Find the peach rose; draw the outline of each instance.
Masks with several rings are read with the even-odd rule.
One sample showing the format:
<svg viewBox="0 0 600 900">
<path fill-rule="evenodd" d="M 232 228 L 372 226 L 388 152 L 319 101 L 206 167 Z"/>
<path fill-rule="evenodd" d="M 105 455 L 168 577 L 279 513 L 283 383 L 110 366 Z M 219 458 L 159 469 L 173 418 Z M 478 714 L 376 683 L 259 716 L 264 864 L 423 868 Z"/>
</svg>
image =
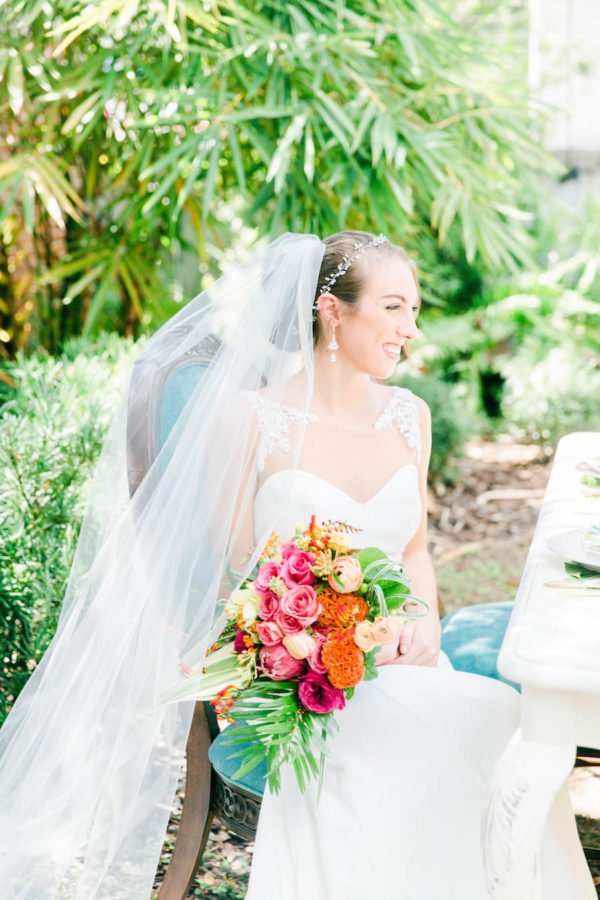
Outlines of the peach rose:
<svg viewBox="0 0 600 900">
<path fill-rule="evenodd" d="M 282 642 L 285 647 L 292 657 L 299 660 L 306 659 L 310 656 L 314 649 L 316 642 L 314 638 L 305 632 L 300 632 L 284 636 Z"/>
<path fill-rule="evenodd" d="M 363 580 L 363 575 L 359 561 L 356 558 L 347 556 L 339 556 L 333 561 L 332 568 L 339 581 L 335 578 L 333 573 L 329 575 L 328 583 L 332 589 L 340 593 L 351 593 L 359 589 Z"/>
<path fill-rule="evenodd" d="M 374 635 L 374 627 L 373 623 L 367 620 L 365 620 L 358 623 L 355 627 L 354 639 L 356 644 L 363 652 L 367 653 L 379 644 Z"/>
<path fill-rule="evenodd" d="M 382 644 L 397 639 L 399 634 L 399 626 L 393 617 L 386 617 L 382 618 L 377 618 L 373 623 L 373 635 L 377 644 Z"/>
</svg>

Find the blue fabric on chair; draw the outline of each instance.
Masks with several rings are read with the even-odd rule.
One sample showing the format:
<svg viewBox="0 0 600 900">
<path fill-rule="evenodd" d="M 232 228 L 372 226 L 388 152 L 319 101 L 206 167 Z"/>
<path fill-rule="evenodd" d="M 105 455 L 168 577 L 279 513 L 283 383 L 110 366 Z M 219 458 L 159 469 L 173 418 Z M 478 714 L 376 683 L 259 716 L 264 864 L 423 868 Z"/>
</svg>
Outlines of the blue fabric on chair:
<svg viewBox="0 0 600 900">
<path fill-rule="evenodd" d="M 264 792 L 266 780 L 266 764 L 264 760 L 258 765 L 240 778 L 234 780 L 233 775 L 239 769 L 241 762 L 241 757 L 237 756 L 233 759 L 227 758 L 251 745 L 247 743 L 231 743 L 225 740 L 222 732 L 212 743 L 209 750 L 209 758 L 214 768 L 222 778 L 235 784 L 240 787 L 261 797 Z M 235 728 L 234 724 L 228 728 Z"/>
<path fill-rule="evenodd" d="M 441 647 L 450 659 L 455 669 L 474 673 L 498 679 L 519 689 L 518 685 L 503 677 L 499 672 L 497 666 L 497 659 L 514 604 L 510 602 L 497 602 L 467 606 L 457 610 L 443 617 Z"/>
<path fill-rule="evenodd" d="M 161 447 L 165 443 L 176 421 L 207 369 L 207 363 L 195 362 L 183 366 L 173 373 L 166 384 L 161 404 L 160 427 L 160 437 Z"/>
</svg>

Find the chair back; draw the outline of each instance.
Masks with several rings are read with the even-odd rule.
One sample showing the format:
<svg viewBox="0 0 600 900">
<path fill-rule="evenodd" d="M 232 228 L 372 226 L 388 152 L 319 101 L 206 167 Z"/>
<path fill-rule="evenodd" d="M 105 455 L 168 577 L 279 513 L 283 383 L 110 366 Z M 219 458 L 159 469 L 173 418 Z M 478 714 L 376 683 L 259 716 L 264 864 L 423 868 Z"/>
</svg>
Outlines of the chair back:
<svg viewBox="0 0 600 900">
<path fill-rule="evenodd" d="M 131 382 L 127 435 L 129 487 L 132 496 L 150 469 L 193 392 L 206 372 L 209 364 L 222 343 L 215 335 L 210 335 L 177 359 L 172 367 L 158 368 L 154 360 L 141 357 L 134 365 Z M 187 329 L 181 328 L 181 340 L 186 337 Z"/>
</svg>

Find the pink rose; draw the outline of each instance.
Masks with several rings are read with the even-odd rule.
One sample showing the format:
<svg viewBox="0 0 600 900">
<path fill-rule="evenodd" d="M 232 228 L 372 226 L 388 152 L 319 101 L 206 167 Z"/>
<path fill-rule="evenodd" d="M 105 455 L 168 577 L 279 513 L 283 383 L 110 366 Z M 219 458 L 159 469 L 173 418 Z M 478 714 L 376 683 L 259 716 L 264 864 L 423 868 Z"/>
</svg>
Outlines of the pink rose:
<svg viewBox="0 0 600 900">
<path fill-rule="evenodd" d="M 260 669 L 262 673 L 273 680 L 285 680 L 296 677 L 304 672 L 306 665 L 303 660 L 297 660 L 292 657 L 281 643 L 271 646 L 266 646 L 261 648 L 259 652 L 259 657 Z"/>
<path fill-rule="evenodd" d="M 288 588 L 293 588 L 298 585 L 311 585 L 316 581 L 315 576 L 308 566 L 315 563 L 315 557 L 314 553 L 293 549 L 288 555 L 281 564 L 280 576 L 283 580 Z"/>
<path fill-rule="evenodd" d="M 359 562 L 355 557 L 345 556 L 339 556 L 333 561 L 332 568 L 337 578 L 332 574 L 329 575 L 328 583 L 332 589 L 340 593 L 351 593 L 357 591 L 363 583 L 363 573 Z"/>
<path fill-rule="evenodd" d="M 257 634 L 261 642 L 266 645 L 274 645 L 280 642 L 283 637 L 283 632 L 278 624 L 273 621 L 269 621 L 265 622 L 257 622 L 256 625 Z"/>
<path fill-rule="evenodd" d="M 321 650 L 326 640 L 326 635 L 319 633 L 314 633 L 313 636 L 315 643 L 314 648 L 307 658 L 307 661 L 310 669 L 317 673 L 324 674 L 327 672 L 327 668 L 323 663 L 321 659 Z"/>
<path fill-rule="evenodd" d="M 331 712 L 335 709 L 343 709 L 346 703 L 344 691 L 331 685 L 327 678 L 315 672 L 310 672 L 300 679 L 298 690 L 299 700 L 307 710 L 320 714 L 326 714 Z"/>
<path fill-rule="evenodd" d="M 286 560 L 290 555 L 298 550 L 296 544 L 295 539 L 282 544 L 280 550 L 283 560 Z"/>
<path fill-rule="evenodd" d="M 270 586 L 272 579 L 280 575 L 281 564 L 278 562 L 271 561 L 265 563 L 259 568 L 257 577 L 254 582 L 253 589 L 256 593 L 264 594 L 270 591 Z"/>
<path fill-rule="evenodd" d="M 275 615 L 275 620 L 285 635 L 286 634 L 290 634 L 302 631 L 304 626 L 297 618 L 284 612 L 281 608 Z"/>
<path fill-rule="evenodd" d="M 322 607 L 318 600 L 316 592 L 310 585 L 300 585 L 293 588 L 284 595 L 281 599 L 281 610 L 288 615 L 296 618 L 300 623 L 303 628 L 311 624 L 317 619 L 321 612 Z"/>
<path fill-rule="evenodd" d="M 270 591 L 266 591 L 261 597 L 258 607 L 258 614 L 263 621 L 271 621 L 280 608 L 280 604 L 278 596 Z"/>
</svg>

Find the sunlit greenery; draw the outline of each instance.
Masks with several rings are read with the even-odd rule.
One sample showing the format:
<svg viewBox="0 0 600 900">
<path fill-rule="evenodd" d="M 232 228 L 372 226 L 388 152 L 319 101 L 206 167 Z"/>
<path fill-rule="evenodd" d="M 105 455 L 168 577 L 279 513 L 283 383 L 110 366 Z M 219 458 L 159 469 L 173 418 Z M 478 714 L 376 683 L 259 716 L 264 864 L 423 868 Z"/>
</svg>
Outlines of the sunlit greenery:
<svg viewBox="0 0 600 900">
<path fill-rule="evenodd" d="M 412 353 L 419 368 L 438 376 L 453 387 L 454 397 L 459 400 L 463 415 L 479 415 L 480 429 L 508 429 L 521 438 L 553 442 L 561 435 L 574 430 L 600 430 L 600 204 L 591 196 L 583 210 L 571 215 L 564 209 L 546 222 L 537 235 L 536 266 L 504 282 L 490 282 L 477 305 L 454 316 L 441 309 L 423 325 L 425 339 Z"/>
<path fill-rule="evenodd" d="M 113 410 L 136 349 L 133 343 L 112 335 L 84 348 L 80 341 L 69 344 L 61 358 L 53 359 L 44 354 L 22 357 L 3 368 L 0 396 L 0 468 L 2 475 L 0 490 L 0 699 L 0 722 L 45 650 L 54 632 L 77 539 L 87 491 Z"/>
<path fill-rule="evenodd" d="M 347 226 L 381 230 L 410 249 L 433 269 L 438 245 L 444 245 L 449 268 L 477 264 L 514 269 L 530 260 L 529 211 L 523 208 L 523 173 L 549 164 L 536 139 L 534 106 L 526 98 L 526 11 L 521 3 L 502 7 L 483 0 L 294 0 L 157 0 L 151 4 L 119 0 L 93 2 L 21 0 L 0 5 L 0 128 L 7 139 L 0 153 L 0 343 L 9 355 L 19 346 L 41 343 L 54 351 L 66 335 L 106 328 L 128 333 L 151 329 L 200 288 L 202 276 L 217 272 L 222 253 L 244 234 L 247 239 L 294 230 L 324 234 Z M 445 294 L 424 272 L 425 294 Z"/>
</svg>

